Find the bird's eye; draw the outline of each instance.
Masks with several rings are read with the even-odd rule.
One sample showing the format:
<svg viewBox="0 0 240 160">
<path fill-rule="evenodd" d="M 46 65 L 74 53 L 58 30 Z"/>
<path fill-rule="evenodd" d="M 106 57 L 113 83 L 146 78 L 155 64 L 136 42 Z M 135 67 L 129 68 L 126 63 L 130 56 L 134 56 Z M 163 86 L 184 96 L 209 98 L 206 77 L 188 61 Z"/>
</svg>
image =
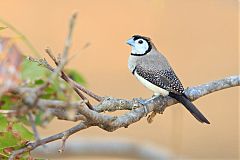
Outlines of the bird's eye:
<svg viewBox="0 0 240 160">
<path fill-rule="evenodd" d="M 141 44 L 144 42 L 141 40 L 139 40 L 138 43 Z"/>
</svg>

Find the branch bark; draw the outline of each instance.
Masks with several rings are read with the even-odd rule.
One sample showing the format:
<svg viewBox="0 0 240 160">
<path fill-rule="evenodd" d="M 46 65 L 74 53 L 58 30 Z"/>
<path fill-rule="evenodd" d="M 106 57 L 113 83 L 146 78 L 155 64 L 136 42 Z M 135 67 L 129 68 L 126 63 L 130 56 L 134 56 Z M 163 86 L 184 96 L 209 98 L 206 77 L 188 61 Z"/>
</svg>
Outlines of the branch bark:
<svg viewBox="0 0 240 160">
<path fill-rule="evenodd" d="M 97 126 L 107 131 L 111 132 L 116 130 L 122 127 L 127 127 L 132 124 L 138 121 L 144 117 L 149 113 L 153 111 L 156 112 L 163 112 L 165 108 L 173 105 L 177 103 L 177 101 L 170 97 L 161 97 L 151 100 L 145 100 L 144 107 L 138 100 L 140 99 L 129 100 L 121 99 L 110 97 L 105 97 L 103 101 L 94 107 L 94 110 L 91 110 L 85 105 L 80 102 L 72 102 L 67 105 L 73 107 L 78 107 L 79 114 L 83 117 L 80 119 L 86 119 L 79 124 L 65 131 L 38 141 L 33 142 L 28 144 L 20 150 L 14 151 L 9 160 L 13 160 L 17 155 L 25 153 L 30 151 L 40 146 L 63 138 L 67 136 L 68 137 L 73 134 L 81 130 L 86 129 L 92 126 Z M 201 97 L 214 92 L 224 89 L 240 85 L 240 76 L 231 76 L 225 78 L 207 83 L 199 86 L 191 87 L 186 89 L 186 95 L 193 101 Z M 63 108 L 66 104 L 65 102 L 56 100 L 47 100 L 39 99 L 36 105 L 40 107 L 43 106 L 56 109 Z M 106 114 L 100 112 L 110 111 L 112 112 L 118 110 L 131 110 L 123 115 L 118 116 L 114 116 Z M 32 99 L 28 97 L 24 99 L 25 103 L 34 103 L 29 101 Z M 21 89 L 18 90 L 21 94 Z"/>
<path fill-rule="evenodd" d="M 71 135 L 79 131 L 87 128 L 91 126 L 86 123 L 82 122 L 81 123 L 71 128 L 70 129 L 60 133 L 43 139 L 39 141 L 34 141 L 36 142 L 27 144 L 27 146 L 15 151 L 14 150 L 12 154 L 9 159 L 9 160 L 13 160 L 15 159 L 17 155 L 24 154 L 22 153 L 28 152 L 32 150 L 41 145 L 46 144 L 53 141 L 60 139 L 61 139 L 65 136 L 67 135 Z"/>
</svg>

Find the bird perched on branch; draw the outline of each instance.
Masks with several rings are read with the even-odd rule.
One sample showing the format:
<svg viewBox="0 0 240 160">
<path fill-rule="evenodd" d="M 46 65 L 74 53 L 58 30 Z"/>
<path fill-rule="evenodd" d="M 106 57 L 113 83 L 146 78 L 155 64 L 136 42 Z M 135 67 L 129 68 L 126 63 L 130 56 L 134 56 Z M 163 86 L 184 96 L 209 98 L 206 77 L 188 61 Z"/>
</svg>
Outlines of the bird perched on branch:
<svg viewBox="0 0 240 160">
<path fill-rule="evenodd" d="M 153 43 L 150 38 L 138 35 L 134 35 L 134 36 L 130 38 L 127 42 L 131 47 L 131 54 L 128 60 L 128 67 L 134 76 L 146 87 L 154 92 L 154 96 L 169 96 L 175 99 L 184 105 L 191 114 L 200 122 L 210 124 L 210 123 L 196 107 L 189 99 L 184 92 L 184 88 L 180 81 L 174 72 L 164 55 L 159 52 Z"/>
</svg>

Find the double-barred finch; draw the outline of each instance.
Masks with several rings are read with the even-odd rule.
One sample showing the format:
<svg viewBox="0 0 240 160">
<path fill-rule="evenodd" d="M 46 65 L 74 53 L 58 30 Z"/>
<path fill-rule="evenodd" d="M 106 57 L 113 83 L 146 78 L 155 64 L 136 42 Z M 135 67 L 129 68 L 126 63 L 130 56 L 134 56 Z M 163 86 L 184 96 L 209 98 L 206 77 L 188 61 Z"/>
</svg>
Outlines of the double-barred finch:
<svg viewBox="0 0 240 160">
<path fill-rule="evenodd" d="M 156 48 L 150 39 L 150 38 L 138 35 L 135 35 L 126 42 L 132 47 L 131 55 L 128 60 L 128 67 L 132 73 L 144 86 L 153 91 L 156 96 L 162 95 L 163 96 L 169 96 L 175 99 L 184 105 L 193 116 L 198 120 L 203 123 L 211 124 L 196 107 L 189 99 L 184 93 L 184 88 L 180 81 L 174 72 L 167 60 Z"/>
</svg>

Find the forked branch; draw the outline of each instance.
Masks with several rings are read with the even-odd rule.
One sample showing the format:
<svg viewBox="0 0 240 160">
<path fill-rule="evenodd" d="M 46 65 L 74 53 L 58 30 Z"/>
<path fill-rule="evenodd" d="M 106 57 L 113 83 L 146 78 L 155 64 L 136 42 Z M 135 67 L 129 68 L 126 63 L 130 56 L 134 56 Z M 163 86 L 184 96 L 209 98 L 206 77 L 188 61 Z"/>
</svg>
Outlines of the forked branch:
<svg viewBox="0 0 240 160">
<path fill-rule="evenodd" d="M 38 141 L 33 142 L 28 144 L 20 150 L 14 151 L 10 159 L 13 160 L 17 155 L 25 153 L 30 151 L 44 144 L 61 139 L 65 136 L 69 137 L 71 135 L 81 130 L 86 129 L 93 126 L 97 126 L 107 131 L 111 132 L 116 130 L 122 127 L 127 127 L 132 124 L 138 121 L 144 117 L 149 113 L 153 111 L 158 112 L 162 112 L 165 108 L 173 105 L 177 103 L 177 101 L 170 97 L 160 97 L 149 101 L 145 99 L 146 103 L 144 106 L 136 100 L 119 99 L 111 97 L 106 97 L 103 101 L 94 107 L 95 111 L 91 110 L 87 107 L 83 105 L 83 106 L 79 108 L 79 113 L 84 117 L 86 117 L 86 120 L 81 122 L 77 125 L 65 131 Z M 186 95 L 193 101 L 201 97 L 214 92 L 232 87 L 239 86 L 240 84 L 240 76 L 232 76 L 197 86 L 188 88 L 186 90 Z M 50 108 L 57 108 L 61 107 L 64 108 L 64 101 L 48 100 L 42 100 L 40 99 L 36 105 L 39 106 L 43 105 Z M 107 114 L 100 113 L 105 111 L 109 111 L 113 112 L 119 110 L 131 110 L 123 115 L 117 116 L 112 116 Z M 79 102 L 73 102 L 70 104 L 72 108 L 73 107 L 79 106 Z"/>
<path fill-rule="evenodd" d="M 93 126 L 97 126 L 102 129 L 111 132 L 123 127 L 127 127 L 132 124 L 137 122 L 150 113 L 152 113 L 148 121 L 151 122 L 156 113 L 163 113 L 166 107 L 172 106 L 178 102 L 170 97 L 159 97 L 154 99 L 148 100 L 137 99 L 131 100 L 121 99 L 110 97 L 102 97 L 87 89 L 70 78 L 63 70 L 64 67 L 67 62 L 67 57 L 72 39 L 72 32 L 75 22 L 76 16 L 78 16 L 74 13 L 70 20 L 68 33 L 62 55 L 59 59 L 55 58 L 50 49 L 46 48 L 46 52 L 54 62 L 57 68 L 52 67 L 45 59 L 37 59 L 29 58 L 29 60 L 36 62 L 48 69 L 52 72 L 52 78 L 59 77 L 66 81 L 81 99 L 78 101 L 67 101 L 43 99 L 39 97 L 39 88 L 35 88 L 21 87 L 11 88 L 10 92 L 20 96 L 22 101 L 21 102 L 23 106 L 32 107 L 43 108 L 52 115 L 57 117 L 62 120 L 73 121 L 80 121 L 79 124 L 62 132 L 39 140 L 35 126 L 33 125 L 35 131 L 36 141 L 29 143 L 20 149 L 13 152 L 9 159 L 14 160 L 17 156 L 27 152 L 29 152 L 42 145 L 58 140 L 62 140 L 62 146 L 59 151 L 64 151 L 65 142 L 71 135 L 75 133 Z M 232 76 L 210 82 L 209 83 L 193 87 L 187 88 L 185 92 L 188 97 L 193 101 L 203 96 L 220 90 L 240 85 L 240 76 Z M 111 112 L 117 111 L 118 110 L 127 110 L 127 112 L 118 116 L 109 115 L 106 111 Z M 84 94 L 89 96 L 96 100 L 99 104 L 92 106 Z M 69 116 L 67 112 L 66 108 L 71 108 L 77 111 L 74 115 Z M 1 111 L 0 113 L 11 114 L 17 114 L 17 112 L 13 110 L 9 110 L 7 111 Z M 50 78 L 46 84 L 46 87 L 50 82 Z"/>
</svg>

